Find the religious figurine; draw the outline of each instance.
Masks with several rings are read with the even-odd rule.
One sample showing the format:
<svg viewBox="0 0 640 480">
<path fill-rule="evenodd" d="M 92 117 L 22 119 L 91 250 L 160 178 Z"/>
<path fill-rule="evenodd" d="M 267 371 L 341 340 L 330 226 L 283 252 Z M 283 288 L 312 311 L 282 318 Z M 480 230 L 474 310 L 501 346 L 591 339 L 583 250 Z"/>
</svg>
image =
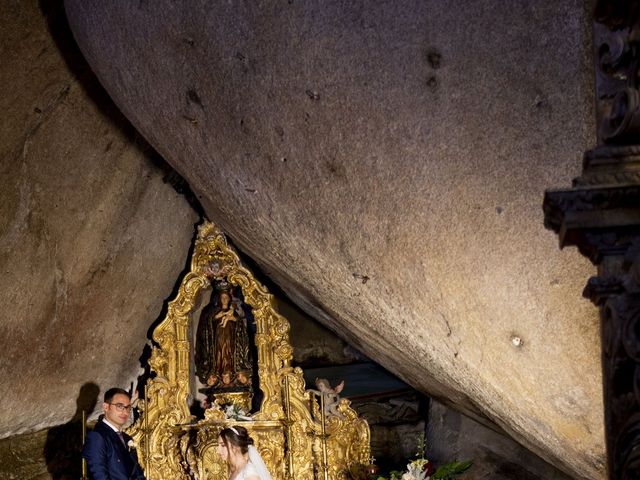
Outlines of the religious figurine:
<svg viewBox="0 0 640 480">
<path fill-rule="evenodd" d="M 324 397 L 324 413 L 325 417 L 332 415 L 342 418 L 342 415 L 337 408 L 340 402 L 340 397 L 339 395 L 342 391 L 344 387 L 344 380 L 334 387 L 332 387 L 327 379 L 321 378 L 316 378 L 315 381 L 317 390 L 310 390 L 315 393 Z"/>
<path fill-rule="evenodd" d="M 252 365 L 246 319 L 242 306 L 242 302 L 233 295 L 233 291 L 226 282 L 222 281 L 216 284 L 209 305 L 203 309 L 197 331 L 195 357 L 196 373 L 202 383 L 216 391 L 229 390 L 249 390 L 251 385 Z"/>
</svg>

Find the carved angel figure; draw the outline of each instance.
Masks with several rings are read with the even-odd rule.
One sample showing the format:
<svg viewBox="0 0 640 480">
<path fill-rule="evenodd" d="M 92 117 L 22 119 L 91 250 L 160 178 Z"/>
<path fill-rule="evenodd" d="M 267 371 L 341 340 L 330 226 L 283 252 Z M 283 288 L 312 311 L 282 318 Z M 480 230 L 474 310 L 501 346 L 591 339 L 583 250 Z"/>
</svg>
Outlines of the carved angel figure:
<svg viewBox="0 0 640 480">
<path fill-rule="evenodd" d="M 324 396 L 324 412 L 325 416 L 335 415 L 342 418 L 342 415 L 337 408 L 340 402 L 340 397 L 339 395 L 342 391 L 344 387 L 344 380 L 334 387 L 332 388 L 328 380 L 321 378 L 316 378 L 315 381 L 317 390 L 311 390 L 316 394 Z"/>
</svg>

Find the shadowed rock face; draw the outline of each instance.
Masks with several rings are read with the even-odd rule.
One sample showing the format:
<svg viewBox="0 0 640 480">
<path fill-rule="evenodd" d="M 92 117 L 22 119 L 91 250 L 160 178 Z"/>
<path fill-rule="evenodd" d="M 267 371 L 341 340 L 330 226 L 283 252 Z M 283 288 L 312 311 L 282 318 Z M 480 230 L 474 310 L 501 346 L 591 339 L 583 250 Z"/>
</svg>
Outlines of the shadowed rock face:
<svg viewBox="0 0 640 480">
<path fill-rule="evenodd" d="M 94 405 L 100 391 L 114 385 L 125 386 L 138 375 L 138 359 L 145 344 L 147 331 L 162 309 L 162 304 L 184 266 L 197 216 L 184 199 L 162 180 L 161 172 L 150 160 L 151 151 L 103 91 L 75 45 L 61 8 L 45 7 L 46 17 L 35 1 L 29 2 L 3 2 L 0 8 L 0 43 L 2 50 L 0 81 L 2 85 L 0 135 L 0 288 L 3 312 L 0 322 L 0 388 L 3 397 L 0 412 L 0 438 L 80 419 L 81 413 L 75 405 L 82 385 L 95 381 Z"/>
<path fill-rule="evenodd" d="M 541 200 L 544 188 L 567 185 L 579 169 L 581 152 L 592 144 L 592 99 L 589 20 L 577 2 L 518 2 L 506 8 L 503 2 L 394 1 L 256 2 L 113 2 L 67 0 L 70 25 L 85 56 L 111 96 L 138 130 L 190 182 L 208 213 L 299 304 L 369 356 L 417 388 L 469 414 L 497 424 L 524 445 L 578 478 L 604 477 L 601 388 L 597 313 L 579 294 L 592 269 L 575 251 L 559 252 L 555 236 L 542 228 Z"/>
</svg>

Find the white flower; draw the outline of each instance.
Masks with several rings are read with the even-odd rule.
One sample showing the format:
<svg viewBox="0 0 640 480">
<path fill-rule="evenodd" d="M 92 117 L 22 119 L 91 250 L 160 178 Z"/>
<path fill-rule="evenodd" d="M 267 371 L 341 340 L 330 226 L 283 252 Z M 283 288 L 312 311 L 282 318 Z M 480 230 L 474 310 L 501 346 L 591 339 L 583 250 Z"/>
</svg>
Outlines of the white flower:
<svg viewBox="0 0 640 480">
<path fill-rule="evenodd" d="M 127 444 L 127 445 L 129 449 L 133 449 L 136 448 L 136 445 L 134 441 L 133 440 L 129 440 Z"/>
<path fill-rule="evenodd" d="M 225 409 L 225 417 L 229 419 L 240 420 L 251 420 L 251 417 L 247 416 L 244 410 L 239 407 L 240 406 L 234 405 L 228 405 Z"/>
<path fill-rule="evenodd" d="M 407 466 L 407 472 L 402 475 L 401 480 L 428 480 L 429 478 L 426 473 L 423 469 L 424 465 L 429 462 L 425 459 L 420 459 L 410 462 Z"/>
</svg>

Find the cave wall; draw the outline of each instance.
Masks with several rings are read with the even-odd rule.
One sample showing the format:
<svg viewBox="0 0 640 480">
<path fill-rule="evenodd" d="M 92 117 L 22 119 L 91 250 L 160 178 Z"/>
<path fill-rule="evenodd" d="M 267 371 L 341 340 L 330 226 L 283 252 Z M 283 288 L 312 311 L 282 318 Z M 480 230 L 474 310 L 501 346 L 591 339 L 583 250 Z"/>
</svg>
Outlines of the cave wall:
<svg viewBox="0 0 640 480">
<path fill-rule="evenodd" d="M 0 76 L 2 121 L 0 125 L 0 289 L 3 308 L 0 318 L 0 389 L 3 393 L 0 414 L 0 438 L 66 423 L 75 416 L 82 385 L 93 385 L 93 400 L 109 386 L 128 387 L 137 377 L 149 327 L 158 316 L 185 264 L 198 216 L 180 193 L 163 181 L 165 166 L 109 99 L 79 52 L 72 37 L 60 2 L 3 2 L 0 6 Z"/>
</svg>

